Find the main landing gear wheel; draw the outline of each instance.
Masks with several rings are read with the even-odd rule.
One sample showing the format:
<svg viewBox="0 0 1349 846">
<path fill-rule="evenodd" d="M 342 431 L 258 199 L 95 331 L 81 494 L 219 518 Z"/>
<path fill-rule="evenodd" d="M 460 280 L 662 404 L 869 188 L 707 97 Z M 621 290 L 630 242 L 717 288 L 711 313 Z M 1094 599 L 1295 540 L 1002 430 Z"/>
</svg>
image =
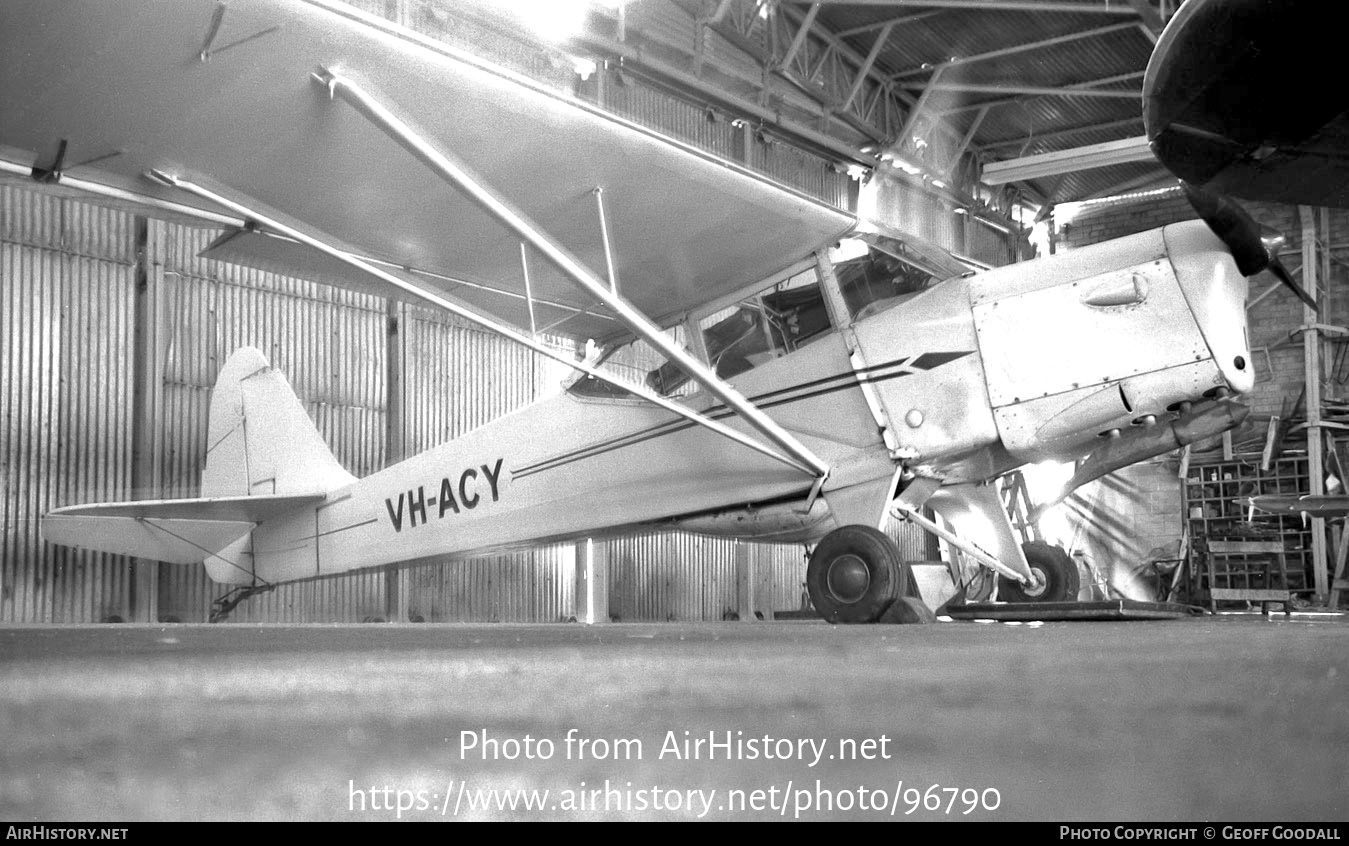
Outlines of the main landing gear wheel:
<svg viewBox="0 0 1349 846">
<path fill-rule="evenodd" d="M 808 563 L 806 584 L 814 609 L 829 623 L 867 623 L 877 621 L 894 602 L 910 592 L 910 570 L 901 559 L 896 544 L 880 530 L 861 525 L 848 525 L 832 531 L 817 546 Z"/>
<path fill-rule="evenodd" d="M 1076 600 L 1080 586 L 1080 579 L 1076 564 L 1062 548 L 1040 541 L 1032 541 L 1023 544 L 1023 549 L 1032 573 L 1038 582 L 1034 585 L 1022 584 L 1001 576 L 998 580 L 999 599 L 1009 602 L 1070 602 Z"/>
</svg>

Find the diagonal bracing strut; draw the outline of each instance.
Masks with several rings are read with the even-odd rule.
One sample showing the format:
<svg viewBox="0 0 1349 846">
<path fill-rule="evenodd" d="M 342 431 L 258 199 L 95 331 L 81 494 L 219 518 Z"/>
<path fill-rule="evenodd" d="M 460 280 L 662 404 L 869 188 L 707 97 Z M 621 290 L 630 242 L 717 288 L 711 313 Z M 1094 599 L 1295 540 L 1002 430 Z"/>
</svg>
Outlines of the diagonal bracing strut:
<svg viewBox="0 0 1349 846">
<path fill-rule="evenodd" d="M 709 368 L 671 340 L 643 314 L 614 291 L 524 214 L 494 192 L 451 154 L 439 148 L 413 130 L 411 126 L 354 81 L 325 69 L 313 78 L 328 90 L 330 97 L 340 96 L 437 175 L 467 195 L 504 225 L 537 249 L 555 266 L 573 281 L 609 307 L 626 326 L 674 363 L 691 378 L 757 430 L 793 459 L 792 463 L 805 468 L 816 477 L 826 476 L 830 467 L 796 438 Z"/>
<path fill-rule="evenodd" d="M 450 312 L 545 356 L 633 394 L 760 453 L 804 472 L 814 474 L 814 468 L 772 449 L 758 441 L 698 413 L 692 409 L 661 396 L 645 386 L 626 380 L 562 353 L 497 321 L 438 294 L 428 291 L 419 285 L 293 226 L 289 225 L 220 192 L 185 179 L 152 169 L 147 176 L 157 182 L 180 189 L 209 201 L 267 229 L 298 241 L 399 289 L 437 308 Z"/>
</svg>

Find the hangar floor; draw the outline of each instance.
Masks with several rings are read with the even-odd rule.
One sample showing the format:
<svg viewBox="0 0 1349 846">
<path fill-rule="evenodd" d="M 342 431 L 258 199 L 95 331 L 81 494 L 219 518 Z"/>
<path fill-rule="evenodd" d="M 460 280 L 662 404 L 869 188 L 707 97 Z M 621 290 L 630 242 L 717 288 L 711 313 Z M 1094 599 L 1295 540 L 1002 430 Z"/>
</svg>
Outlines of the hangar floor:
<svg viewBox="0 0 1349 846">
<path fill-rule="evenodd" d="M 0 816 L 13 820 L 518 818 L 877 817 L 920 819 L 1162 820 L 1342 820 L 1349 817 L 1349 622 L 1346 617 L 1256 614 L 1158 622 L 836 627 L 814 622 L 637 625 L 191 626 L 15 627 L 0 629 Z"/>
</svg>

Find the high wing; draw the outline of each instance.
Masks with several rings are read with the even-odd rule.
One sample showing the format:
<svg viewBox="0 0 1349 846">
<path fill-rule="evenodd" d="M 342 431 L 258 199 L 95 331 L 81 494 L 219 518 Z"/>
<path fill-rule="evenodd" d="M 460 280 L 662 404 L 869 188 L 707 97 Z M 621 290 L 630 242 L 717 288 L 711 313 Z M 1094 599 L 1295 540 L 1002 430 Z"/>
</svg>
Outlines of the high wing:
<svg viewBox="0 0 1349 846">
<path fill-rule="evenodd" d="M 1344 87 L 1341 4 L 1316 0 L 1188 0 L 1173 17 L 1156 46 L 1144 79 L 1144 114 L 1148 138 L 1158 159 L 1182 180 L 1218 194 L 1293 204 L 1349 207 L 1349 88 Z M 1309 86 L 1316 86 L 1315 96 L 1304 96 Z"/>
<path fill-rule="evenodd" d="M 75 178 L 164 200 L 218 211 L 211 204 L 145 178 L 154 169 L 215 186 L 274 217 L 321 235 L 353 254 L 408 271 L 428 288 L 522 328 L 530 325 L 519 238 L 461 192 L 432 175 L 411 153 L 347 104 L 335 101 L 315 77 L 332 70 L 356 81 L 412 120 L 418 132 L 455 155 L 593 272 L 605 275 L 607 263 L 595 188 L 601 189 L 622 297 L 661 326 L 698 306 L 765 277 L 854 228 L 855 217 L 555 91 L 333 1 L 258 0 L 154 2 L 150 1 L 45 0 L 0 3 L 0 166 L 46 179 Z M 556 334 L 601 340 L 629 333 L 613 312 L 533 253 L 528 268 L 538 327 Z M 392 291 L 297 243 L 250 233 L 233 233 L 212 251 L 219 257 L 342 284 Z"/>
</svg>

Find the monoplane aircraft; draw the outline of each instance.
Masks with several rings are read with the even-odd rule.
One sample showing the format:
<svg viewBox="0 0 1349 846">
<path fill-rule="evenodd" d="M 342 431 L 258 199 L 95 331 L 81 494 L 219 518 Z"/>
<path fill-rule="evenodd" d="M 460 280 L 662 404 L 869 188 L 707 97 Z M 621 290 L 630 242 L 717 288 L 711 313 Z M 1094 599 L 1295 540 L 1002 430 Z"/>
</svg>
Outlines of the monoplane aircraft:
<svg viewBox="0 0 1349 846">
<path fill-rule="evenodd" d="M 64 506 L 43 520 L 48 541 L 171 562 L 204 562 L 213 580 L 247 589 L 407 560 L 662 526 L 735 537 L 814 543 L 806 579 L 814 607 L 831 622 L 872 622 L 912 592 L 910 571 L 879 526 L 889 512 L 907 515 L 1001 577 L 1007 595 L 1045 600 L 1076 598 L 1077 572 L 1066 555 L 1024 554 L 993 483 L 1025 462 L 1087 459 L 1076 484 L 1237 424 L 1254 377 L 1245 324 L 1246 277 L 1271 264 L 1255 229 L 1229 206 L 1200 203 L 1205 217 L 1053 257 L 978 273 L 922 241 L 828 206 L 741 168 L 390 23 L 333 1 L 41 2 L 0 3 L 0 169 L 112 199 L 194 216 L 227 229 L 208 256 L 434 305 L 580 370 L 567 391 L 360 480 L 338 465 L 279 372 L 256 350 L 237 350 L 221 369 L 212 402 L 206 469 L 198 498 Z M 602 360 L 578 360 L 541 340 L 546 335 L 594 342 L 609 361 L 645 362 L 643 377 L 622 378 Z"/>
</svg>

